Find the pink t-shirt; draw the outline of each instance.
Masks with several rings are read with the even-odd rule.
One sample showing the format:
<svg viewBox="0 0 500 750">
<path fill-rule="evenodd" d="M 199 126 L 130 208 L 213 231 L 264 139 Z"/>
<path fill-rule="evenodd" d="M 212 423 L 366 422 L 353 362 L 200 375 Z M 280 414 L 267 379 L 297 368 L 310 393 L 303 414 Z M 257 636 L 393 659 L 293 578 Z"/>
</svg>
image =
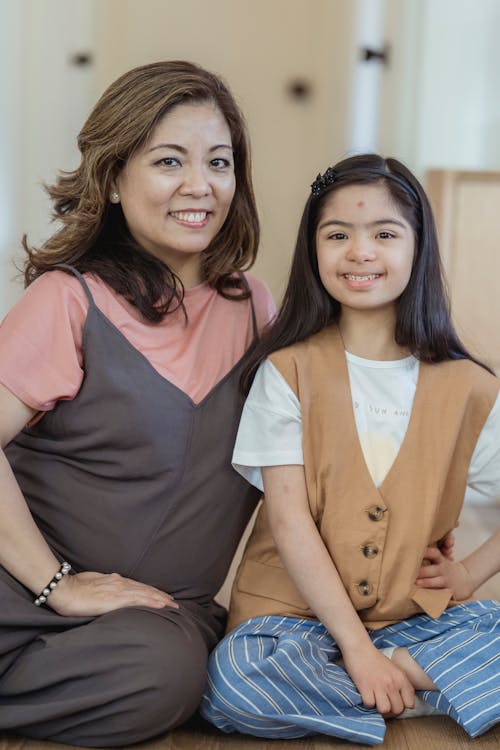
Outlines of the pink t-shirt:
<svg viewBox="0 0 500 750">
<path fill-rule="evenodd" d="M 85 274 L 85 279 L 98 308 L 163 377 L 188 394 L 198 404 L 232 368 L 243 355 L 253 336 L 251 309 L 248 301 L 239 302 L 226 299 L 204 283 L 185 291 L 184 303 L 189 322 L 180 309 L 166 316 L 160 324 L 146 322 L 134 307 L 97 277 Z M 22 401 L 36 411 L 50 411 L 58 400 L 75 398 L 84 377 L 82 350 L 82 332 L 89 304 L 80 282 L 72 275 L 56 269 L 43 275 L 30 285 L 0 325 L 0 382 Z M 267 286 L 249 274 L 245 274 L 251 290 L 259 331 L 271 320 L 275 313 L 275 305 Z"/>
</svg>

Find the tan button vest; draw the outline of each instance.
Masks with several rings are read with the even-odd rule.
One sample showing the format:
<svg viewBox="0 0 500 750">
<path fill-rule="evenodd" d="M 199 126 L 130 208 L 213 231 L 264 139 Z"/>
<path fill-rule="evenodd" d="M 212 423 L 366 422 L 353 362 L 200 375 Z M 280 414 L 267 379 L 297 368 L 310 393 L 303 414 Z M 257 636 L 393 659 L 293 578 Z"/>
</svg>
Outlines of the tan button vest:
<svg viewBox="0 0 500 750">
<path fill-rule="evenodd" d="M 422 612 L 437 618 L 452 603 L 450 590 L 417 589 L 414 584 L 426 547 L 434 544 L 456 525 L 462 505 L 470 461 L 479 435 L 497 396 L 500 384 L 494 376 L 468 360 L 450 361 L 437 364 L 420 363 L 418 382 L 408 429 L 395 461 L 380 487 L 376 488 L 365 463 L 356 428 L 344 348 L 337 326 L 331 326 L 306 340 L 275 353 L 269 358 L 286 380 L 301 403 L 305 476 L 311 513 L 354 605 L 367 628 L 376 629 Z M 284 569 L 270 533 L 264 501 L 242 559 L 233 588 L 228 629 L 254 616 L 273 615 L 315 618 Z"/>
</svg>

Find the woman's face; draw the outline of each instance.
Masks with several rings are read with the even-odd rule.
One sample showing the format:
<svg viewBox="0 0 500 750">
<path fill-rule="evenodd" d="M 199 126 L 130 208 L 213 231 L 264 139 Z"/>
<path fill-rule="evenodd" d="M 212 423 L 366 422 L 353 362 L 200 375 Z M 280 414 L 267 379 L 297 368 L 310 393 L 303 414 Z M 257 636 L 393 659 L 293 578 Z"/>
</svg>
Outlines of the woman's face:
<svg viewBox="0 0 500 750">
<path fill-rule="evenodd" d="M 168 112 L 157 125 L 147 143 L 129 159 L 111 187 L 118 193 L 127 225 L 133 237 L 143 248 L 163 261 L 180 277 L 187 288 L 201 282 L 201 255 L 220 230 L 228 214 L 235 191 L 235 179 L 231 135 L 227 122 L 217 106 L 209 102 L 190 104 L 180 104 Z"/>
<path fill-rule="evenodd" d="M 321 211 L 316 232 L 317 259 L 321 281 L 329 294 L 341 304 L 342 309 L 371 310 L 396 307 L 396 302 L 406 287 L 411 275 L 415 250 L 414 230 L 396 205 L 386 186 L 379 184 L 356 184 L 337 189 L 326 202 Z"/>
</svg>

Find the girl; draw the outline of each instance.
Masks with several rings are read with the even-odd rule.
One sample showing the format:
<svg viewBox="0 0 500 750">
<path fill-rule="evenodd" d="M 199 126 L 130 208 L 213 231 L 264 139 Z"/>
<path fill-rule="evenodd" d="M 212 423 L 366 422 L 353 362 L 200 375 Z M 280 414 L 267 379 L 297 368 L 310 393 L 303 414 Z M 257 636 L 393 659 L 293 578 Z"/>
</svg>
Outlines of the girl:
<svg viewBox="0 0 500 750">
<path fill-rule="evenodd" d="M 258 350 L 246 378 L 247 384 L 260 364 L 243 412 L 233 459 L 236 468 L 266 495 L 233 588 L 229 627 L 234 629 L 211 655 L 209 679 L 202 706 L 203 715 L 227 733 L 235 730 L 265 737 L 298 737 L 320 732 L 367 744 L 381 743 L 385 729 L 384 716 L 398 715 L 414 706 L 414 690 L 418 691 L 427 712 L 437 709 L 448 714 L 475 737 L 498 722 L 500 681 L 498 637 L 500 606 L 492 602 L 458 603 L 441 579 L 431 578 L 436 589 L 415 585 L 423 556 L 456 525 L 467 485 L 491 497 L 500 495 L 500 406 L 498 380 L 468 354 L 452 329 L 443 285 L 434 222 L 426 195 L 415 177 L 397 160 L 367 154 L 346 159 L 316 178 L 302 218 L 289 283 L 277 322 Z M 491 544 L 474 556 L 474 582 L 492 574 Z M 434 574 L 445 572 L 433 553 Z"/>
</svg>

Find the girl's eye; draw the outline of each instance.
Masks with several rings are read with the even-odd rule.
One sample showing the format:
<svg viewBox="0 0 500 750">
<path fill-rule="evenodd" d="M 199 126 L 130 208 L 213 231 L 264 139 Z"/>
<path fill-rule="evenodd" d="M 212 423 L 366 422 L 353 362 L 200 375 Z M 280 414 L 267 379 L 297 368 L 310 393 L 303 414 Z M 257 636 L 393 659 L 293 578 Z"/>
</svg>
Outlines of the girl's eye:
<svg viewBox="0 0 500 750">
<path fill-rule="evenodd" d="M 211 160 L 210 163 L 211 166 L 218 170 L 222 170 L 227 168 L 231 165 L 230 161 L 226 159 L 221 157 L 218 157 Z"/>
<path fill-rule="evenodd" d="M 394 233 L 393 233 L 389 231 L 380 231 L 377 236 L 381 239 L 391 239 L 395 237 Z"/>
<path fill-rule="evenodd" d="M 162 166 L 171 167 L 173 167 L 180 166 L 180 162 L 178 158 L 174 157 L 164 157 L 156 163 Z"/>
<path fill-rule="evenodd" d="M 347 238 L 346 234 L 342 232 L 336 232 L 329 235 L 328 234 L 328 239 L 337 240 L 343 240 Z"/>
</svg>

